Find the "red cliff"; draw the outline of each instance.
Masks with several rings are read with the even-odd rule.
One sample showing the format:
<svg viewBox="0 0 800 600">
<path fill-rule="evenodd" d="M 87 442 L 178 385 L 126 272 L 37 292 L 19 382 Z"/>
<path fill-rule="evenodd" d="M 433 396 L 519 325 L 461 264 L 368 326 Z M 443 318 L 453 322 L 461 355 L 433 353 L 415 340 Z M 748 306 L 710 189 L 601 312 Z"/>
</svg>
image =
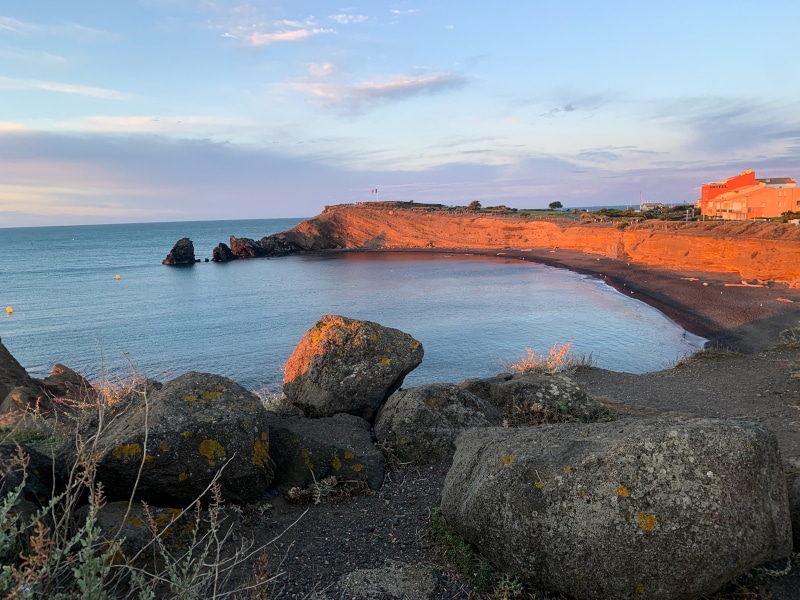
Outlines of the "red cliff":
<svg viewBox="0 0 800 600">
<path fill-rule="evenodd" d="M 299 250 L 378 248 L 417 248 L 432 247 L 446 249 L 560 248 L 625 260 L 642 265 L 684 271 L 722 272 L 739 273 L 742 279 L 800 283 L 800 227 L 788 224 L 753 222 L 680 222 L 646 221 L 620 229 L 615 223 L 580 223 L 568 218 L 541 219 L 528 217 L 402 208 L 365 203 L 329 207 L 321 214 L 271 238 Z"/>
</svg>

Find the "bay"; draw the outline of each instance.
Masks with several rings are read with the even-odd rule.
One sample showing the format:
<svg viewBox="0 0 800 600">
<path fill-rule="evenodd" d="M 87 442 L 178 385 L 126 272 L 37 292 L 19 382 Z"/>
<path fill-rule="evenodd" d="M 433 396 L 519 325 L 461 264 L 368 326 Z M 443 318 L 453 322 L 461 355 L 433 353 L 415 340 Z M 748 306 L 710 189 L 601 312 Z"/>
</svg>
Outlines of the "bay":
<svg viewBox="0 0 800 600">
<path fill-rule="evenodd" d="M 373 321 L 408 332 L 424 344 L 425 360 L 406 380 L 405 386 L 494 375 L 530 348 L 543 353 L 556 343 L 572 343 L 575 354 L 591 354 L 597 366 L 636 373 L 663 369 L 701 348 L 704 340 L 688 333 L 653 308 L 622 295 L 599 280 L 560 269 L 497 257 L 403 253 L 361 253 L 323 254 L 168 267 L 160 263 L 177 239 L 191 237 L 198 258 L 210 257 L 212 248 L 232 235 L 257 238 L 293 227 L 300 219 L 255 220 L 0 229 L 0 305 L 13 307 L 13 313 L 0 318 L 0 339 L 31 374 L 43 378 L 58 361 L 92 378 L 129 378 L 134 369 L 139 375 L 164 380 L 192 370 L 223 374 L 252 389 L 277 388 L 282 378 L 281 368 L 304 333 L 323 314 L 336 314 Z"/>
</svg>

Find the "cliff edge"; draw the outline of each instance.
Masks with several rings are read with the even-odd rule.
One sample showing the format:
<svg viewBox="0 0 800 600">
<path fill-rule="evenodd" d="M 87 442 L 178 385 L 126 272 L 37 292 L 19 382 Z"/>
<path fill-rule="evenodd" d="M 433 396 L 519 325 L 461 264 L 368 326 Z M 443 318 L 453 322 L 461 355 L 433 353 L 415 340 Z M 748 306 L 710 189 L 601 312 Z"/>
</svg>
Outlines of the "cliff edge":
<svg viewBox="0 0 800 600">
<path fill-rule="evenodd" d="M 623 226 L 610 222 L 587 223 L 559 217 L 541 218 L 428 209 L 421 207 L 408 208 L 396 203 L 362 203 L 329 206 L 319 215 L 303 222 L 290 230 L 263 238 L 259 243 L 265 250 L 265 255 L 281 255 L 294 252 L 340 249 L 405 249 L 409 248 L 472 249 L 544 248 L 578 251 L 588 254 L 629 261 L 640 265 L 682 271 L 737 273 L 741 279 L 782 282 L 800 286 L 800 226 L 778 223 L 717 221 L 697 222 L 669 222 L 650 220 Z"/>
</svg>

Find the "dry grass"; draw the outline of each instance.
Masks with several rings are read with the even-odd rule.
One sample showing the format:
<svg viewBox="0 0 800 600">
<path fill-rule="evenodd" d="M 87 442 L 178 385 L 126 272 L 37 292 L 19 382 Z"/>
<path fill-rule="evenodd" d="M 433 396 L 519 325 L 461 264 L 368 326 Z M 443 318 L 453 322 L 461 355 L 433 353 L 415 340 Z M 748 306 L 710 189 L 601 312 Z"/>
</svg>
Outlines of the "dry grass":
<svg viewBox="0 0 800 600">
<path fill-rule="evenodd" d="M 519 357 L 515 362 L 503 366 L 509 370 L 521 373 L 536 372 L 552 374 L 561 371 L 582 367 L 592 367 L 594 361 L 591 353 L 587 355 L 583 354 L 576 356 L 573 351 L 573 343 L 555 343 L 546 354 L 538 354 L 530 348 L 526 348 L 527 356 Z"/>
</svg>

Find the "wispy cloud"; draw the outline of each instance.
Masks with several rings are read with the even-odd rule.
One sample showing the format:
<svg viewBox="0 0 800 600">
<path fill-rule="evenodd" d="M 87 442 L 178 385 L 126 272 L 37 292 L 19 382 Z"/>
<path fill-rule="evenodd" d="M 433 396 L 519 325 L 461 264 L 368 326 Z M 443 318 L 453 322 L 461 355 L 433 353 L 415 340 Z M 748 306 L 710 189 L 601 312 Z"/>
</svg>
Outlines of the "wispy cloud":
<svg viewBox="0 0 800 600">
<path fill-rule="evenodd" d="M 800 116 L 792 119 L 792 115 L 800 115 L 800 102 L 794 102 L 788 105 L 779 105 L 747 99 L 729 98 L 686 98 L 659 104 L 652 117 L 672 128 L 678 127 L 688 130 L 691 135 L 691 144 L 696 148 L 712 152 L 745 150 L 750 156 L 759 148 L 767 148 L 773 156 L 788 144 L 800 142 Z"/>
<path fill-rule="evenodd" d="M 309 75 L 312 79 L 317 80 L 326 79 L 331 77 L 337 73 L 338 69 L 335 64 L 329 62 L 319 63 L 316 62 L 309 65 Z"/>
<path fill-rule="evenodd" d="M 549 118 L 554 118 L 557 116 L 563 116 L 567 113 L 573 112 L 577 109 L 570 103 L 568 103 L 560 107 L 556 107 L 546 112 L 539 115 L 540 117 Z"/>
<path fill-rule="evenodd" d="M 362 15 L 358 15 L 343 13 L 339 13 L 341 14 L 330 15 L 329 19 L 330 18 L 343 25 L 355 24 L 362 23 L 368 20 L 369 17 Z"/>
<path fill-rule="evenodd" d="M 94 97 L 103 99 L 120 100 L 128 98 L 128 95 L 115 90 L 97 87 L 76 84 L 72 84 L 25 79 L 11 78 L 0 76 L 0 88 L 22 90 L 39 90 L 70 94 L 74 94 Z"/>
<path fill-rule="evenodd" d="M 355 113 L 387 103 L 404 100 L 419 95 L 440 93 L 459 89 L 470 83 L 468 78 L 454 73 L 446 72 L 440 72 L 419 76 L 399 76 L 383 81 L 372 81 L 348 86 L 318 83 L 304 84 L 295 84 L 294 87 L 302 89 L 321 99 L 323 107 L 340 109 L 346 112 Z"/>
<path fill-rule="evenodd" d="M 419 9 L 408 9 L 404 10 L 398 9 L 390 9 L 390 13 L 395 16 L 408 15 L 414 14 L 419 12 Z"/>
<path fill-rule="evenodd" d="M 78 37 L 85 40 L 90 39 L 113 39 L 117 37 L 115 34 L 78 24 L 74 23 L 70 23 L 54 25 L 21 21 L 15 18 L 6 16 L 0 16 L 0 30 L 10 31 L 21 35 L 38 34 Z"/>
<path fill-rule="evenodd" d="M 241 25 L 230 28 L 223 33 L 223 37 L 235 39 L 249 46 L 258 47 L 284 42 L 300 42 L 318 34 L 335 33 L 332 29 L 321 28 L 312 20 L 303 23 L 289 20 L 275 21 L 268 25 L 263 23 Z"/>
</svg>

